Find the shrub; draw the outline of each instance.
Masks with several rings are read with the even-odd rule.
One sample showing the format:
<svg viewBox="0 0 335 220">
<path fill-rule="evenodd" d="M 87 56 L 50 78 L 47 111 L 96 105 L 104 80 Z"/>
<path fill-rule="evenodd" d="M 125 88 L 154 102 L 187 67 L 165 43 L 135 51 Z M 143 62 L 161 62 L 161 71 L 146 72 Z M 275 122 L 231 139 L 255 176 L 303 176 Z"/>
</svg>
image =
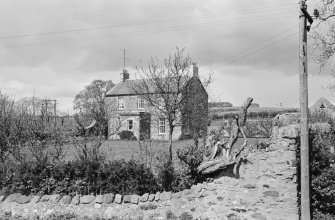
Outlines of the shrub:
<svg viewBox="0 0 335 220">
<path fill-rule="evenodd" d="M 208 154 L 209 153 L 209 149 L 204 145 L 197 146 L 196 144 L 192 144 L 184 146 L 177 150 L 177 156 L 178 158 L 185 167 L 186 169 L 186 176 L 183 177 L 183 184 L 181 185 L 185 185 L 185 188 L 187 188 L 194 184 L 195 184 L 204 180 L 205 179 L 203 175 L 197 173 L 197 167 L 203 162 L 204 156 Z"/>
<path fill-rule="evenodd" d="M 310 115 L 310 120 L 312 123 L 323 122 L 328 122 L 331 126 L 331 132 L 328 134 L 323 134 L 317 131 L 316 133 L 310 135 L 310 153 L 311 184 L 311 202 L 313 214 L 313 218 L 318 219 L 335 219 L 335 212 L 334 208 L 335 204 L 335 155 L 330 153 L 330 147 L 335 145 L 335 128 L 333 120 L 330 116 L 321 112 L 315 112 Z M 298 189 L 300 190 L 300 146 L 297 149 L 297 156 L 298 164 L 297 162 Z M 300 202 L 300 192 L 299 191 L 299 202 Z"/>
<path fill-rule="evenodd" d="M 172 161 L 169 158 L 169 157 L 168 153 L 164 152 L 163 153 L 162 153 L 156 158 L 158 163 L 157 162 L 156 167 L 158 171 L 158 181 L 163 190 L 168 191 L 174 190 L 173 189 L 173 183 L 176 179 L 177 176 L 174 169 Z"/>
<path fill-rule="evenodd" d="M 142 194 L 148 192 L 156 192 L 159 188 L 156 178 L 149 168 L 142 164 L 137 163 L 133 160 L 128 161 L 120 160 L 116 160 L 111 162 L 105 163 L 97 161 L 83 161 L 79 160 L 63 164 L 43 166 L 33 162 L 25 164 L 16 168 L 9 177 L 10 181 L 4 181 L 0 184 L 5 190 L 5 194 L 20 192 L 24 194 L 49 194 L 53 193 L 66 194 L 73 194 L 77 193 L 82 194 L 98 194 L 111 192 L 125 194 Z"/>
<path fill-rule="evenodd" d="M 136 138 L 133 133 L 132 131 L 124 130 L 118 133 L 118 134 L 121 140 L 136 140 Z"/>
<path fill-rule="evenodd" d="M 220 120 L 224 118 L 224 115 L 220 115 L 216 113 L 215 112 L 212 116 L 212 120 Z"/>
<path fill-rule="evenodd" d="M 318 135 L 313 138 L 311 146 L 312 152 L 311 170 L 312 178 L 311 186 L 312 202 L 312 206 L 315 213 L 333 214 L 335 218 L 335 209 L 334 211 L 335 203 L 335 155 L 330 153 L 330 146 L 334 146 L 335 142 L 333 134 L 325 136 Z"/>
</svg>

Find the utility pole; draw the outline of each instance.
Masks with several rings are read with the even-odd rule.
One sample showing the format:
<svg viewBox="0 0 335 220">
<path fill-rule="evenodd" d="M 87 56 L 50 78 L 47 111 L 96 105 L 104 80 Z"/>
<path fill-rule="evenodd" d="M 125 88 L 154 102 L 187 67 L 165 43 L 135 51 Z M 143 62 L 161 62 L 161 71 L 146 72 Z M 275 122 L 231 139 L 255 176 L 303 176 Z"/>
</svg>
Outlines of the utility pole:
<svg viewBox="0 0 335 220">
<path fill-rule="evenodd" d="M 53 100 L 54 102 L 54 130 L 56 131 L 57 120 L 56 111 L 57 100 Z"/>
<path fill-rule="evenodd" d="M 48 120 L 48 100 L 44 99 L 46 100 L 42 100 L 45 102 L 45 124 L 47 124 Z"/>
<path fill-rule="evenodd" d="M 310 26 L 313 22 L 313 20 L 307 11 L 307 6 L 305 0 L 300 0 L 299 31 L 299 70 L 300 92 L 300 141 L 301 177 L 301 220 L 311 220 L 310 197 L 310 177 L 309 170 L 310 172 L 309 155 L 309 135 L 308 112 L 308 79 L 307 56 L 307 32 L 310 28 Z M 307 23 L 307 19 L 310 24 L 308 27 Z"/>
</svg>

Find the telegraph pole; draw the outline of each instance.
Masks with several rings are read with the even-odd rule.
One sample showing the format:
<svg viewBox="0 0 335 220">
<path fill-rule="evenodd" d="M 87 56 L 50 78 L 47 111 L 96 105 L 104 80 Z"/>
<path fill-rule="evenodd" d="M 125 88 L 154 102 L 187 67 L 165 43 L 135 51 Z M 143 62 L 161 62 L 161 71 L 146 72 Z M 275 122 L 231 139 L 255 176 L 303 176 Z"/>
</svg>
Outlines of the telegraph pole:
<svg viewBox="0 0 335 220">
<path fill-rule="evenodd" d="M 57 122 L 56 111 L 57 100 L 53 100 L 54 102 L 54 129 L 56 132 L 56 126 Z"/>
<path fill-rule="evenodd" d="M 308 112 L 308 79 L 307 56 L 307 30 L 308 32 L 313 21 L 307 10 L 306 0 L 300 0 L 299 31 L 299 70 L 300 92 L 300 129 L 301 133 L 300 138 L 300 153 L 301 165 L 300 163 L 301 171 L 301 220 L 311 220 L 310 197 L 310 181 L 309 146 L 309 135 Z M 308 27 L 307 23 L 307 19 L 310 24 Z"/>
</svg>

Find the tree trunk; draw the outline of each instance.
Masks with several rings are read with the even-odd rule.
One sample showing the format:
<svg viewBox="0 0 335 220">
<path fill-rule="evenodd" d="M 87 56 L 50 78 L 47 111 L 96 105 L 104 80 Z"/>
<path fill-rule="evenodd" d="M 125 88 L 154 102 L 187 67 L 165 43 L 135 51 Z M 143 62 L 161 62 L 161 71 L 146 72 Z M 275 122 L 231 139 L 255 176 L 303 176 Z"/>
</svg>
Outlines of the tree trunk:
<svg viewBox="0 0 335 220">
<path fill-rule="evenodd" d="M 172 160 L 172 141 L 173 127 L 171 127 L 169 133 L 169 158 L 171 162 Z"/>
</svg>

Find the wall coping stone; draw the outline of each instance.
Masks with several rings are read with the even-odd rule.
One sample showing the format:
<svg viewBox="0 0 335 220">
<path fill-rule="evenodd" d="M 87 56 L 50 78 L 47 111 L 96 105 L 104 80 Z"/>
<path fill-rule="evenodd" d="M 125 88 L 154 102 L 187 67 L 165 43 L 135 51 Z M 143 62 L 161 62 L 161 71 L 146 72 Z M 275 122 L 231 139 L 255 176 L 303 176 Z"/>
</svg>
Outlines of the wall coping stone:
<svg viewBox="0 0 335 220">
<path fill-rule="evenodd" d="M 150 194 L 148 198 L 149 203 L 150 202 L 153 202 L 155 198 L 155 194 Z"/>
<path fill-rule="evenodd" d="M 122 202 L 122 195 L 118 194 L 116 194 L 115 197 L 114 202 L 118 204 L 121 204 Z"/>
<path fill-rule="evenodd" d="M 115 194 L 111 193 L 107 193 L 109 194 L 105 194 L 103 197 L 103 204 L 109 204 L 113 203 L 115 198 Z"/>
<path fill-rule="evenodd" d="M 79 205 L 80 201 L 80 195 L 77 195 L 73 197 L 71 201 L 71 204 L 74 205 Z"/>
<path fill-rule="evenodd" d="M 155 196 L 155 200 L 156 202 L 159 201 L 160 197 L 161 192 L 160 194 L 160 192 L 156 192 Z"/>
<path fill-rule="evenodd" d="M 147 193 L 143 194 L 140 198 L 140 201 L 143 202 L 147 202 L 149 197 L 149 193 Z"/>
<path fill-rule="evenodd" d="M 164 201 L 171 200 L 172 196 L 172 194 L 169 190 L 169 192 L 163 191 L 165 192 L 161 193 L 160 198 L 161 201 Z"/>
<path fill-rule="evenodd" d="M 93 203 L 96 197 L 92 195 L 85 195 L 81 197 L 80 200 L 80 204 L 88 204 Z"/>
<path fill-rule="evenodd" d="M 20 193 L 15 193 L 10 195 L 4 200 L 4 203 L 8 203 L 15 202 L 18 197 L 23 195 Z"/>
<path fill-rule="evenodd" d="M 131 195 L 131 203 L 134 204 L 138 204 L 139 202 L 139 196 L 135 194 L 133 195 Z"/>
<path fill-rule="evenodd" d="M 96 195 L 96 197 L 94 203 L 101 204 L 103 203 L 103 199 L 104 195 Z"/>
<path fill-rule="evenodd" d="M 66 205 L 70 204 L 72 199 L 72 197 L 68 195 L 64 195 L 66 196 L 63 196 L 59 202 L 60 203 Z"/>
<path fill-rule="evenodd" d="M 16 202 L 19 204 L 26 204 L 30 202 L 32 198 L 32 196 L 21 195 L 21 197 L 20 195 L 17 199 L 16 197 Z"/>
</svg>

